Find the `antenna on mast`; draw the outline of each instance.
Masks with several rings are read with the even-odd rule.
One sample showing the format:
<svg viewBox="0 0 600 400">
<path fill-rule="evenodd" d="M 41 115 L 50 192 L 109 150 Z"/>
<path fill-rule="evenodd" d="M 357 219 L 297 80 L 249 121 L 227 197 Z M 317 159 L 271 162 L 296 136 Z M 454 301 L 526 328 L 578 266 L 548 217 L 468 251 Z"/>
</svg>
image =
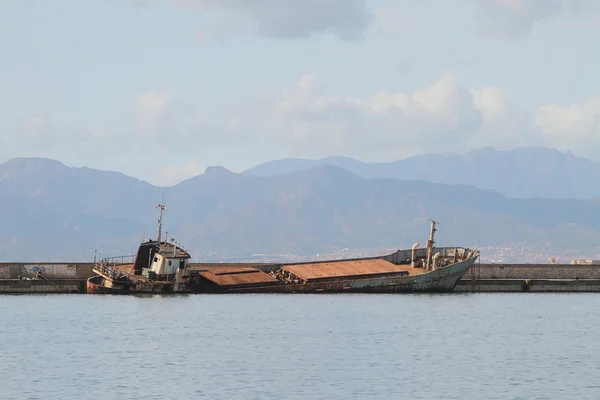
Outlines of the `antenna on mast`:
<svg viewBox="0 0 600 400">
<path fill-rule="evenodd" d="M 158 178 L 158 183 L 156 188 L 157 190 L 157 195 L 156 202 L 159 203 L 159 198 L 160 190 L 162 186 L 163 167 L 164 162 L 161 162 L 160 170 Z M 164 202 L 164 192 L 163 195 L 163 204 Z"/>
<path fill-rule="evenodd" d="M 162 221 L 163 211 L 166 210 L 166 206 L 162 204 L 158 204 L 157 207 L 160 210 L 158 224 L 158 237 L 157 242 L 159 243 L 161 242 L 162 228 Z M 162 203 L 164 203 L 164 193 L 163 195 L 163 199 Z"/>
</svg>

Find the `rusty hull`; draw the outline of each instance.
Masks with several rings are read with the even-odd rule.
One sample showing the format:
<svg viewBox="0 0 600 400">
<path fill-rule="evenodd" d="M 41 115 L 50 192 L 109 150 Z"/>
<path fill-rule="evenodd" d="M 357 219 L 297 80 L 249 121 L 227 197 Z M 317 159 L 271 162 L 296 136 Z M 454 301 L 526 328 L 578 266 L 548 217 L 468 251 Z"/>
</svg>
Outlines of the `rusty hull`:
<svg viewBox="0 0 600 400">
<path fill-rule="evenodd" d="M 381 277 L 372 278 L 336 280 L 290 284 L 284 284 L 275 286 L 232 289 L 227 291 L 233 293 L 339 293 L 349 293 L 353 292 L 364 293 L 401 293 L 424 292 L 452 292 L 458 281 L 475 261 L 477 256 L 436 270 L 414 275 Z"/>
<path fill-rule="evenodd" d="M 120 286 L 116 287 L 110 287 L 106 286 L 106 281 L 104 277 L 100 275 L 88 278 L 86 285 L 86 293 L 91 294 L 125 294 L 129 291 L 124 289 L 126 288 Z"/>
<path fill-rule="evenodd" d="M 238 274 L 230 274 L 228 279 L 236 275 L 243 278 L 243 284 L 239 285 L 220 286 L 213 283 L 206 285 L 207 279 L 202 276 L 201 281 L 196 281 L 197 277 L 192 278 L 190 290 L 194 292 L 237 293 L 344 293 L 352 292 L 377 293 L 443 292 L 451 292 L 458 281 L 476 260 L 479 255 L 475 255 L 470 258 L 432 271 L 417 270 L 405 265 L 394 265 L 399 272 L 389 272 L 385 275 L 377 275 L 357 277 L 353 276 L 330 276 L 324 280 L 317 278 L 312 281 L 294 283 L 275 280 L 271 280 L 267 283 L 253 283 L 249 276 L 271 276 L 257 268 L 245 267 L 243 271 Z M 328 263 L 318 262 L 320 263 L 308 264 L 310 269 L 326 267 Z M 371 271 L 382 271 L 385 264 L 377 263 Z M 335 269 L 328 269 L 330 274 L 337 271 L 341 272 L 345 269 L 337 265 Z M 227 268 L 215 268 L 212 274 L 224 271 Z M 293 267 L 302 268 L 306 264 L 297 264 Z M 284 265 L 282 269 L 291 267 L 293 265 Z M 205 275 L 210 270 L 199 272 Z M 341 264 L 344 262 L 334 262 L 330 264 Z M 367 264 L 363 264 L 365 270 Z"/>
<path fill-rule="evenodd" d="M 126 294 L 149 293 L 172 293 L 176 292 L 185 293 L 189 292 L 186 287 L 182 287 L 173 281 L 149 280 L 142 276 L 137 276 L 132 278 L 127 276 L 120 276 L 116 270 L 98 269 L 94 268 L 94 272 L 99 274 L 87 279 L 86 288 L 88 294 Z"/>
</svg>

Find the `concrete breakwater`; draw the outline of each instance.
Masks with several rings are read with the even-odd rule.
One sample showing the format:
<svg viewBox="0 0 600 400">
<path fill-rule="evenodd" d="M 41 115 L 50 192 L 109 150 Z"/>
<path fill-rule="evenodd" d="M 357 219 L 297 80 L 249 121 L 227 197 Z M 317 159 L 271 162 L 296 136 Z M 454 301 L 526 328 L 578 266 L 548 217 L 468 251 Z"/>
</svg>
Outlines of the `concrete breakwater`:
<svg viewBox="0 0 600 400">
<path fill-rule="evenodd" d="M 29 280 L 25 279 L 4 279 L 0 280 L 0 294 L 5 293 L 12 293 L 16 294 L 25 293 L 86 293 L 86 279 L 67 279 L 49 280 L 41 278 L 43 279 L 33 279 Z"/>
<path fill-rule="evenodd" d="M 559 279 L 566 280 L 571 279 L 575 280 L 580 279 L 600 279 L 600 265 L 545 264 L 479 264 L 475 263 L 464 275 L 463 280 L 472 280 L 491 279 L 495 280 L 512 279 L 535 279 L 544 280 Z"/>
<path fill-rule="evenodd" d="M 600 292 L 600 279 L 591 280 L 591 279 L 580 280 L 568 279 L 550 279 L 546 280 L 540 279 L 496 279 L 468 280 L 462 279 L 455 288 L 453 292 L 550 292 Z"/>
<path fill-rule="evenodd" d="M 94 275 L 92 271 L 93 263 L 77 263 L 31 262 L 17 263 L 3 262 L 0 265 L 0 280 L 15 279 L 38 279 L 40 274 L 50 279 L 86 279 Z"/>
<path fill-rule="evenodd" d="M 474 264 L 455 288 L 455 292 L 600 292 L 600 265 L 545 264 Z"/>
<path fill-rule="evenodd" d="M 5 262 L 0 264 L 0 293 L 85 293 L 86 289 L 86 279 L 94 275 L 92 271 L 93 263 L 66 263 L 38 262 L 16 263 Z"/>
<path fill-rule="evenodd" d="M 600 265 L 542 264 L 474 264 L 454 289 L 457 292 L 600 292 Z M 92 271 L 93 263 L 59 263 L 37 262 L 15 263 L 5 262 L 0 264 L 0 293 L 85 293 L 86 279 L 94 275 Z M 191 263 L 192 268 L 200 265 Z"/>
</svg>

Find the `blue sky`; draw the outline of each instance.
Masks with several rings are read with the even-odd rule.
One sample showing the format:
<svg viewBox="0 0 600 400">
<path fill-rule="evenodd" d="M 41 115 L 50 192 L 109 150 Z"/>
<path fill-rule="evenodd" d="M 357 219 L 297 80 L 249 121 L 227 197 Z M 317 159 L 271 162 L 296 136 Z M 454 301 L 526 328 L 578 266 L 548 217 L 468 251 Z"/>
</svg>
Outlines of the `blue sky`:
<svg viewBox="0 0 600 400">
<path fill-rule="evenodd" d="M 85 0 L 25 0 L 0 3 L 0 162 L 17 157 L 49 157 L 70 165 L 113 170 L 166 186 L 203 172 L 207 165 L 222 165 L 236 172 L 274 158 L 344 155 L 367 161 L 388 161 L 430 152 L 462 152 L 483 147 L 509 148 L 527 146 L 553 147 L 600 161 L 600 2 L 593 0 L 454 0 L 391 1 L 331 0 Z"/>
</svg>

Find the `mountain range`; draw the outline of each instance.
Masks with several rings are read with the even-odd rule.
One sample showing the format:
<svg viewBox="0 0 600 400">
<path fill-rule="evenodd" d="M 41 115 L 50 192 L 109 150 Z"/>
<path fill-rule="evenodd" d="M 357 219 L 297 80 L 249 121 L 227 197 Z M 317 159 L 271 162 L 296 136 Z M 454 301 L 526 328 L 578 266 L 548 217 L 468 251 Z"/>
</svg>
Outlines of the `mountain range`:
<svg viewBox="0 0 600 400">
<path fill-rule="evenodd" d="M 156 237 L 157 204 L 163 197 L 167 205 L 164 232 L 185 244 L 196 260 L 234 260 L 264 257 L 271 259 L 303 258 L 319 253 L 346 254 L 352 250 L 369 252 L 410 247 L 415 241 L 426 242 L 430 217 L 439 221 L 438 244 L 464 246 L 497 246 L 519 242 L 528 243 L 536 250 L 557 253 L 596 252 L 600 241 L 600 200 L 591 179 L 600 172 L 600 164 L 551 149 L 521 149 L 501 152 L 488 148 L 462 155 L 428 155 L 390 163 L 369 164 L 339 157 L 316 160 L 287 159 L 265 163 L 242 173 L 234 173 L 222 167 L 209 167 L 204 174 L 188 179 L 174 186 L 160 188 L 118 172 L 68 167 L 57 161 L 37 158 L 17 158 L 0 165 L 0 261 L 91 261 L 95 251 L 108 255 L 124 255 L 134 252 L 141 237 Z"/>
<path fill-rule="evenodd" d="M 300 171 L 319 165 L 335 165 L 366 179 L 379 178 L 389 178 L 405 180 L 425 180 L 436 183 L 472 185 L 484 189 L 495 190 L 508 197 L 517 198 L 600 198 L 600 185 L 593 185 L 600 173 L 600 163 L 596 162 L 554 149 L 540 148 L 524 148 L 501 151 L 488 147 L 461 155 L 453 154 L 427 154 L 392 162 L 378 163 L 366 163 L 345 157 L 330 157 L 314 160 L 291 158 L 267 162 L 245 171 L 245 174 L 256 176 L 271 176 Z"/>
</svg>

